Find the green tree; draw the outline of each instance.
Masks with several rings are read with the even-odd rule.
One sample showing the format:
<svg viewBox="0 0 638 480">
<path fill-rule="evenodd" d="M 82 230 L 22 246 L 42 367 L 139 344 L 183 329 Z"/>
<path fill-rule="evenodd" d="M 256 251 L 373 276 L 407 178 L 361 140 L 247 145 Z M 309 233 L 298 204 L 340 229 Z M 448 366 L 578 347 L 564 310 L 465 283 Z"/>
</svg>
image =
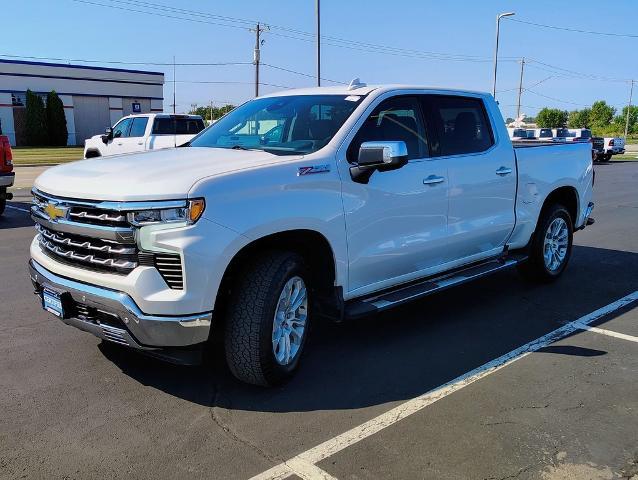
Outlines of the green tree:
<svg viewBox="0 0 638 480">
<path fill-rule="evenodd" d="M 48 142 L 48 137 L 46 121 L 46 116 L 44 103 L 41 97 L 30 90 L 27 90 L 26 97 L 26 114 L 25 125 L 26 143 L 30 146 L 45 146 Z"/>
<path fill-rule="evenodd" d="M 221 107 L 214 107 L 200 106 L 196 104 L 192 104 L 189 113 L 195 115 L 199 115 L 203 118 L 207 120 L 216 120 L 235 108 L 235 106 L 230 104 L 225 105 Z M 212 111 L 212 119 L 211 116 L 211 109 Z"/>
<path fill-rule="evenodd" d="M 538 127 L 543 128 L 556 128 L 563 127 L 567 124 L 568 112 L 558 109 L 546 107 L 540 110 L 536 118 L 536 123 Z"/>
<path fill-rule="evenodd" d="M 616 112 L 615 108 L 609 105 L 603 100 L 600 100 L 593 103 L 591 109 L 590 116 L 590 126 L 593 128 L 604 128 L 610 126 Z"/>
<path fill-rule="evenodd" d="M 576 110 L 569 112 L 568 121 L 567 123 L 570 128 L 589 128 L 590 124 L 590 109 L 586 108 L 582 110 Z"/>
<path fill-rule="evenodd" d="M 629 126 L 628 133 L 633 134 L 638 133 L 638 106 L 631 106 L 629 112 Z M 614 118 L 613 123 L 616 131 L 624 133 L 626 123 L 628 106 L 625 106 L 622 111 L 622 113 Z"/>
<path fill-rule="evenodd" d="M 53 90 L 47 94 L 46 111 L 46 121 L 48 129 L 48 135 L 49 145 L 58 146 L 67 146 L 68 132 L 66 118 L 65 116 L 63 103 L 55 91 Z"/>
</svg>

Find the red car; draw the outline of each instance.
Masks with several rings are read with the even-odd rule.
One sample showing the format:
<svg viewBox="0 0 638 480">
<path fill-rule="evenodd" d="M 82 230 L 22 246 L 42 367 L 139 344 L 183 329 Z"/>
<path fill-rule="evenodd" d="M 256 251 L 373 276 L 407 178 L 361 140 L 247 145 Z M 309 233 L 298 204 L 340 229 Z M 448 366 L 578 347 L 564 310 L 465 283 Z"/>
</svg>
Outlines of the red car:
<svg viewBox="0 0 638 480">
<path fill-rule="evenodd" d="M 0 134 L 0 215 L 4 212 L 6 205 L 6 201 L 11 199 L 13 195 L 7 192 L 8 187 L 12 186 L 14 183 L 15 174 L 13 170 L 12 152 L 8 137 Z"/>
</svg>

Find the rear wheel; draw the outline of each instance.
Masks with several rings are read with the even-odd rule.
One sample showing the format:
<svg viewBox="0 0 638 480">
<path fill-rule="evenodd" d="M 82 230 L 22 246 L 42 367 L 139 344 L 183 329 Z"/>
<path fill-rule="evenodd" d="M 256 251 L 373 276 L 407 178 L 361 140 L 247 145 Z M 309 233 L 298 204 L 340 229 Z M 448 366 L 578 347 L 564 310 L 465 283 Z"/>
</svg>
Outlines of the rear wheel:
<svg viewBox="0 0 638 480">
<path fill-rule="evenodd" d="M 536 230 L 533 235 L 530 247 L 528 260 L 520 265 L 519 270 L 525 277 L 536 281 L 547 282 L 557 279 L 562 273 L 566 267 L 571 254 L 573 238 L 573 224 L 570 214 L 562 205 L 556 204 L 545 209 L 542 213 Z"/>
<path fill-rule="evenodd" d="M 239 379 L 245 382 L 258 385 L 269 386 L 280 384 L 290 379 L 297 370 L 306 340 L 310 318 L 309 277 L 302 257 L 292 252 L 278 252 L 274 251 L 264 255 L 252 265 L 244 270 L 242 277 L 233 288 L 227 312 L 225 339 L 226 360 L 232 373 Z"/>
</svg>

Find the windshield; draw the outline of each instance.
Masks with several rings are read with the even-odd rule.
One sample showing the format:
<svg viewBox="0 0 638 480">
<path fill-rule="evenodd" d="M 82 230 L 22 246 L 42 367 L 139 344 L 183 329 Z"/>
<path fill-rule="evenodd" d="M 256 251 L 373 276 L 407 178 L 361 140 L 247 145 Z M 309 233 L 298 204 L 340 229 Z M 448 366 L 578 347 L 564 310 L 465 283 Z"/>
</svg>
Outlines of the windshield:
<svg viewBox="0 0 638 480">
<path fill-rule="evenodd" d="M 314 152 L 326 146 L 360 102 L 362 96 L 328 95 L 298 95 L 255 99 L 235 109 L 203 132 L 189 144 L 194 147 L 207 147 L 263 150 L 276 154 L 306 154 Z"/>
</svg>

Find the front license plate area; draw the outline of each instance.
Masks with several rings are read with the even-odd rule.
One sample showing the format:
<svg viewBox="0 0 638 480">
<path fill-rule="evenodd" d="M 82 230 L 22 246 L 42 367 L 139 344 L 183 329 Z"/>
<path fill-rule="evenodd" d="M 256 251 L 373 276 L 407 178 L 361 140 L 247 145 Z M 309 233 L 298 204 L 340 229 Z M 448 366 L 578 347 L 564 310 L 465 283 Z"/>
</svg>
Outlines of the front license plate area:
<svg viewBox="0 0 638 480">
<path fill-rule="evenodd" d="M 47 311 L 55 315 L 60 318 L 64 318 L 64 310 L 60 294 L 47 288 L 44 288 L 42 297 L 43 301 L 43 308 Z"/>
</svg>

